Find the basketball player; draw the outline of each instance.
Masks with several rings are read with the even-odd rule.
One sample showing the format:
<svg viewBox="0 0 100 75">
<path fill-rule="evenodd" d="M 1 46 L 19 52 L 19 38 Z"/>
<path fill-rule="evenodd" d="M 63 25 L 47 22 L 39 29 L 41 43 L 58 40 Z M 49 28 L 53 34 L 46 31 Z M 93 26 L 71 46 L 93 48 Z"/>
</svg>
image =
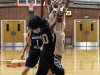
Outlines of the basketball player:
<svg viewBox="0 0 100 75">
<path fill-rule="evenodd" d="M 51 25 L 49 25 L 47 20 L 43 18 L 42 20 L 41 18 L 41 21 L 40 26 L 39 26 L 41 29 L 41 35 L 43 42 L 43 48 L 40 55 L 40 62 L 36 75 L 47 75 L 47 73 L 50 67 L 51 71 L 52 70 L 55 75 L 64 75 L 64 70 L 61 65 L 60 61 L 55 57 L 54 53 L 56 40 L 56 36 L 53 31 L 53 29 L 56 24 L 57 20 L 59 16 L 58 14 L 60 10 L 60 2 L 58 5 L 58 8 L 54 18 L 53 17 L 53 21 L 49 24 Z M 38 22 L 40 22 L 39 20 L 38 18 Z"/>
<path fill-rule="evenodd" d="M 29 54 L 25 64 L 24 70 L 23 70 L 21 75 L 27 75 L 27 73 L 29 70 L 29 69 L 34 67 L 37 63 L 39 59 L 40 55 L 40 49 L 43 43 L 40 36 L 40 28 L 36 28 L 38 27 L 37 23 L 36 25 L 33 26 L 35 27 L 31 27 L 33 28 L 29 31 L 26 45 L 22 53 L 21 58 L 22 60 L 25 54 L 25 50 L 26 51 L 28 46 L 30 46 L 30 48 L 28 54 Z M 29 22 L 29 26 L 32 26 L 32 20 L 34 19 L 30 19 Z M 30 43 L 31 41 L 31 45 Z"/>
<path fill-rule="evenodd" d="M 64 49 L 65 41 L 65 35 L 64 31 L 65 27 L 65 16 L 66 18 L 65 13 L 66 9 L 67 10 L 70 3 L 70 0 L 66 0 L 66 3 L 60 7 L 60 14 L 59 12 L 60 18 L 59 16 L 58 21 L 55 26 L 54 31 L 56 34 L 56 43 L 55 52 L 56 56 L 61 63 L 62 54 Z M 47 1 L 47 5 L 49 16 L 49 21 L 52 22 L 54 17 L 55 17 L 55 16 L 57 9 L 58 5 L 57 4 L 58 2 L 62 3 L 64 1 L 62 0 L 50 0 L 52 1 L 48 0 Z"/>
</svg>

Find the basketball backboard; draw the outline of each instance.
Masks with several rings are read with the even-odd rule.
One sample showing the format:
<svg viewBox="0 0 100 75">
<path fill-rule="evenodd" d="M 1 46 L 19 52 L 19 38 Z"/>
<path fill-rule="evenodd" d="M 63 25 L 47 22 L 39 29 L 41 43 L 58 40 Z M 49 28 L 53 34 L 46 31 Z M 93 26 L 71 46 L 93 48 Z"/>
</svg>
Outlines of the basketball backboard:
<svg viewBox="0 0 100 75">
<path fill-rule="evenodd" d="M 41 6 L 41 0 L 16 0 L 17 2 L 16 1 L 18 7 L 19 6 L 30 6 L 30 3 L 33 3 L 33 6 Z M 43 6 L 46 6 L 46 4 L 44 0 Z"/>
</svg>

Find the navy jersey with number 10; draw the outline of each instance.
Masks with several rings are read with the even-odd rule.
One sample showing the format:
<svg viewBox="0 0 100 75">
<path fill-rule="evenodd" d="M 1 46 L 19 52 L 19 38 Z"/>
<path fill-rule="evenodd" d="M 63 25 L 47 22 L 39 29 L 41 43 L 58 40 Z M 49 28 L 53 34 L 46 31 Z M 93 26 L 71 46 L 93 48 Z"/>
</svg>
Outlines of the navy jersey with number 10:
<svg viewBox="0 0 100 75">
<path fill-rule="evenodd" d="M 50 51 L 54 52 L 55 48 L 56 36 L 54 33 L 52 35 L 51 33 L 48 26 L 46 26 L 46 27 L 41 29 L 41 35 L 43 43 L 43 50 Z"/>
</svg>

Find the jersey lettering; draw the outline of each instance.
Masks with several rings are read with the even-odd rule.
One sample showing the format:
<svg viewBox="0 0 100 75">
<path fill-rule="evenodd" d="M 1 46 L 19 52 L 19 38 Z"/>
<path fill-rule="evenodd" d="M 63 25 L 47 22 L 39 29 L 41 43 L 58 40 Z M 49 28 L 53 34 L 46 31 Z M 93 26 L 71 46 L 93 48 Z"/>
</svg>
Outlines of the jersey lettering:
<svg viewBox="0 0 100 75">
<path fill-rule="evenodd" d="M 43 39 L 44 44 L 48 44 L 49 42 L 47 34 L 43 34 L 42 37 L 42 41 Z"/>
</svg>

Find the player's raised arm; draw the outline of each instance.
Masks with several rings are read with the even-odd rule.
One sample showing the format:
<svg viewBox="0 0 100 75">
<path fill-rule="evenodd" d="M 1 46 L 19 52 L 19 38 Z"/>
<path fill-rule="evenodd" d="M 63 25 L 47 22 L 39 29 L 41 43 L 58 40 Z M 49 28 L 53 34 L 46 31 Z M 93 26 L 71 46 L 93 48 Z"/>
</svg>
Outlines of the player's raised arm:
<svg viewBox="0 0 100 75">
<path fill-rule="evenodd" d="M 51 0 L 46 0 L 47 7 L 48 11 L 48 15 L 52 10 L 54 8 L 52 8 L 51 4 Z"/>
<path fill-rule="evenodd" d="M 52 23 L 50 23 L 50 30 L 52 34 L 53 30 L 53 29 L 57 22 L 59 16 L 60 8 L 60 3 L 58 3 L 58 6 L 57 11 Z"/>
<path fill-rule="evenodd" d="M 51 0 L 46 0 L 47 5 L 50 5 L 51 4 Z"/>
<path fill-rule="evenodd" d="M 61 4 L 62 4 L 64 0 L 61 0 L 60 3 Z"/>
<path fill-rule="evenodd" d="M 66 0 L 65 7 L 66 8 L 68 8 L 70 3 L 70 0 Z"/>
</svg>

